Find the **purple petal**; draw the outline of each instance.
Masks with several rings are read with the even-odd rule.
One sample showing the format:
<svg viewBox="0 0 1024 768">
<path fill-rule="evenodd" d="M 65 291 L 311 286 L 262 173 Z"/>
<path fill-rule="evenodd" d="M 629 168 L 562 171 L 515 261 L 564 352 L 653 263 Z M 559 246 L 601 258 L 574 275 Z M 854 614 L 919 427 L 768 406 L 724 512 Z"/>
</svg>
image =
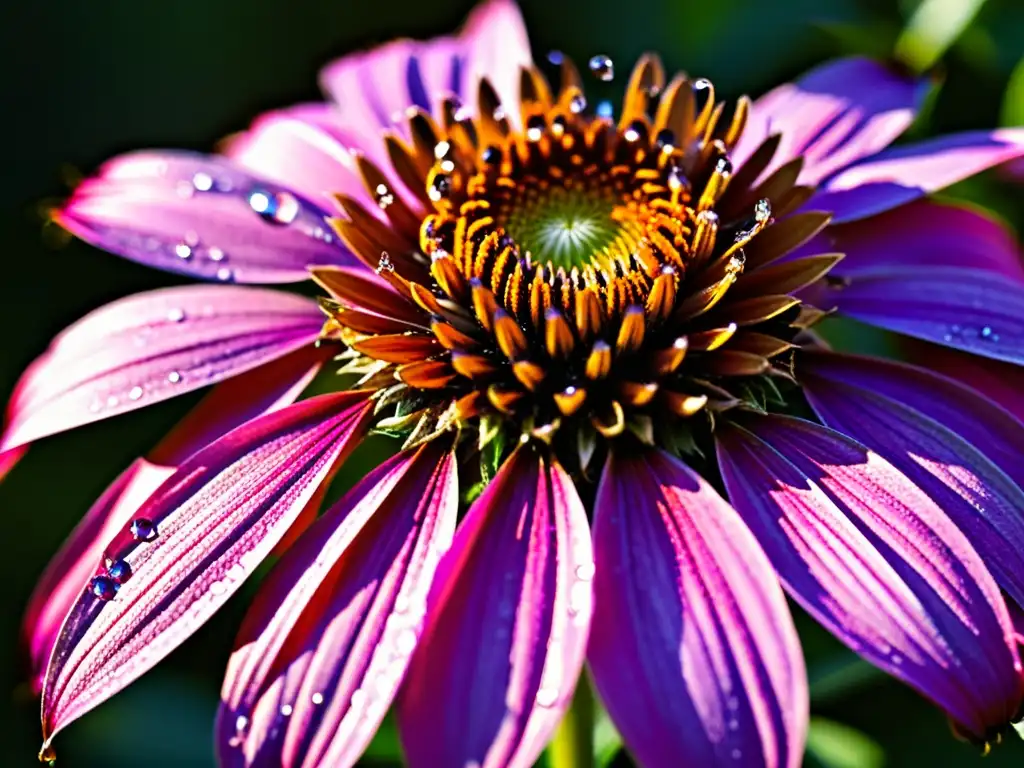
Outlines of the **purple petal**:
<svg viewBox="0 0 1024 768">
<path fill-rule="evenodd" d="M 480 77 L 487 77 L 495 87 L 510 120 L 518 120 L 519 104 L 518 95 L 520 68 L 531 64 L 529 45 L 522 18 L 516 5 L 510 0 L 489 0 L 476 8 L 457 37 L 442 37 L 427 41 L 398 40 L 363 53 L 349 55 L 327 66 L 321 73 L 321 85 L 337 104 L 343 125 L 361 133 L 359 149 L 381 143 L 383 129 L 407 133 L 403 123 L 408 107 L 418 107 L 439 116 L 441 98 L 453 96 L 472 106 L 476 105 L 476 88 Z"/>
<path fill-rule="evenodd" d="M 830 227 L 793 253 L 790 258 L 827 252 L 842 252 L 846 257 L 831 272 L 836 275 L 854 275 L 904 267 L 925 268 L 944 266 L 989 270 L 1024 283 L 1024 264 L 1014 235 L 1005 224 L 986 212 L 962 204 L 920 200 L 864 220 Z"/>
<path fill-rule="evenodd" d="M 1024 155 L 1024 128 L 1003 128 L 992 131 L 967 132 L 889 149 L 838 172 L 822 184 L 821 191 L 807 203 L 808 210 L 827 210 L 833 212 L 833 223 L 840 223 L 877 214 L 910 202 L 995 166 Z"/>
<path fill-rule="evenodd" d="M 330 196 L 341 193 L 368 203 L 365 207 L 372 213 L 379 214 L 380 209 L 375 200 L 371 200 L 358 169 L 353 148 L 357 148 L 385 173 L 392 168 L 380 136 L 373 142 L 366 142 L 358 131 L 344 125 L 338 108 L 331 104 L 307 104 L 264 114 L 246 131 L 233 138 L 224 149 L 225 154 L 241 167 L 257 175 L 285 186 L 319 204 L 335 206 Z M 410 205 L 417 205 L 416 200 L 407 194 L 402 196 Z"/>
<path fill-rule="evenodd" d="M 24 630 L 32 663 L 33 685 L 41 687 L 43 673 L 64 620 L 101 558 L 106 543 L 130 522 L 143 502 L 191 455 L 228 432 L 257 416 L 291 404 L 314 376 L 324 358 L 323 350 L 306 348 L 222 383 L 212 390 L 145 459 L 137 459 L 96 501 L 49 564 L 37 582 L 26 611 Z"/>
<path fill-rule="evenodd" d="M 914 342 L 904 347 L 910 360 L 950 378 L 963 383 L 1013 414 L 1019 421 L 1024 421 L 1024 368 L 1019 366 L 979 357 L 946 348 Z"/>
<path fill-rule="evenodd" d="M 841 313 L 882 328 L 982 356 L 1022 365 L 1024 360 L 1024 283 L 1011 282 L 1001 275 L 986 271 L 953 267 L 933 267 L 925 270 L 915 267 L 894 267 L 852 277 L 842 287 L 828 293 L 829 301 Z"/>
<path fill-rule="evenodd" d="M 873 663 L 917 689 L 947 711 L 968 732 L 983 740 L 1016 717 L 1024 691 L 1012 627 L 999 589 L 966 538 L 936 504 L 884 459 L 843 435 L 798 419 L 774 416 L 751 419 L 745 426 L 719 429 L 718 457 L 723 479 L 733 504 L 756 535 L 791 596 L 842 641 Z"/>
<path fill-rule="evenodd" d="M 272 573 L 246 617 L 228 667 L 216 732 L 221 766 L 348 766 L 354 764 L 372 737 L 394 698 L 417 640 L 426 610 L 428 592 L 439 558 L 451 543 L 458 506 L 458 484 L 453 454 L 433 446 L 397 455 L 366 477 L 306 533 Z"/>
<path fill-rule="evenodd" d="M 438 571 L 431 593 L 427 622 L 398 702 L 399 730 L 411 768 L 454 765 L 532 766 L 570 702 L 583 661 L 591 614 L 593 563 L 587 517 L 568 475 L 558 464 L 541 460 L 531 447 L 521 447 L 507 460 L 501 471 L 470 509 Z"/>
<path fill-rule="evenodd" d="M 1024 607 L 1024 494 L 1014 481 L 981 452 L 987 441 L 973 445 L 959 434 L 914 408 L 873 389 L 837 376 L 827 365 L 820 367 L 801 366 L 801 382 L 809 402 L 824 423 L 875 450 L 935 501 L 972 543 L 1008 596 Z M 1011 465 L 1019 471 L 1024 470 L 1020 460 L 1024 453 L 1024 426 L 1004 412 L 1005 425 L 1016 428 L 1013 443 L 1016 459 Z M 971 420 L 970 398 L 961 403 L 964 421 Z M 969 426 L 973 437 L 987 438 L 979 424 Z M 919 394 L 922 401 L 934 396 L 926 389 Z M 867 362 L 851 360 L 847 363 L 869 366 Z"/>
<path fill-rule="evenodd" d="M 595 612 L 587 657 L 598 691 L 629 750 L 647 768 L 684 765 L 715 766 L 754 765 L 776 768 L 800 765 L 808 717 L 808 690 L 800 646 L 781 588 L 763 551 L 733 509 L 698 475 L 666 452 L 614 453 L 605 468 L 597 494 L 594 527 L 595 561 L 600 565 L 595 576 Z"/>
<path fill-rule="evenodd" d="M 1019 486 L 1024 488 L 1024 464 L 1021 460 L 1024 443 L 1024 424 L 1021 419 L 994 402 L 954 380 L 911 365 L 875 358 L 818 351 L 811 353 L 802 353 L 797 362 L 797 375 L 801 380 L 807 373 L 817 378 L 873 392 L 917 411 L 955 433 L 982 452 Z"/>
<path fill-rule="evenodd" d="M 278 291 L 231 286 L 190 286 L 146 292 L 113 302 L 89 314 L 56 337 L 47 351 L 30 366 L 19 382 L 8 408 L 7 425 L 0 446 L 1 451 L 59 432 L 113 416 L 216 383 L 311 344 L 318 336 L 324 319 L 315 302 L 310 299 Z"/>
<path fill-rule="evenodd" d="M 54 215 L 59 224 L 88 243 L 152 267 L 213 281 L 252 283 L 281 283 L 307 280 L 309 266 L 356 263 L 326 222 L 327 210 L 285 188 L 251 174 L 227 159 L 180 151 L 139 151 L 116 157 L 102 166 L 96 176 L 81 183 L 69 201 Z"/>
<path fill-rule="evenodd" d="M 372 411 L 365 392 L 343 392 L 311 399 L 248 422 L 192 456 L 141 507 L 136 518 L 110 541 L 105 550 L 113 564 L 97 563 L 96 576 L 78 598 L 62 628 L 45 676 L 42 710 L 43 732 L 48 745 L 54 734 L 143 674 L 192 634 L 229 598 L 282 538 L 333 469 L 355 445 Z M 112 599 L 103 600 L 98 593 L 113 591 L 112 569 L 123 561 L 131 570 Z"/>
<path fill-rule="evenodd" d="M 799 181 L 803 184 L 816 184 L 829 174 L 857 160 L 885 148 L 909 126 L 927 91 L 927 82 L 907 77 L 880 63 L 862 58 L 848 58 L 827 63 L 811 71 L 795 83 L 781 86 L 764 95 L 753 104 L 747 126 L 732 156 L 737 166 L 747 159 L 765 139 L 774 134 L 780 134 L 781 140 L 768 172 L 803 154 L 805 162 Z"/>
</svg>

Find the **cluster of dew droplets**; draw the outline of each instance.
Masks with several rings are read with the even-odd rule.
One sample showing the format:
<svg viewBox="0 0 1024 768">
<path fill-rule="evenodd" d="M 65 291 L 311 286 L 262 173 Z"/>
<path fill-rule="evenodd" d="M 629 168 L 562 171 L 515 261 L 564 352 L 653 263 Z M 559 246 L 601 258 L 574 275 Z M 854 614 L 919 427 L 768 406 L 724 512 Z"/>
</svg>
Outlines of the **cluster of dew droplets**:
<svg viewBox="0 0 1024 768">
<path fill-rule="evenodd" d="M 130 579 L 133 573 L 130 565 L 124 557 L 115 557 L 105 554 L 103 558 L 105 573 L 94 576 L 91 580 L 88 589 L 93 596 L 103 601 L 109 601 L 113 599 L 122 585 Z M 132 539 L 137 544 L 150 543 L 157 539 L 157 530 L 155 524 L 147 518 L 140 517 L 133 520 L 129 527 Z"/>
</svg>

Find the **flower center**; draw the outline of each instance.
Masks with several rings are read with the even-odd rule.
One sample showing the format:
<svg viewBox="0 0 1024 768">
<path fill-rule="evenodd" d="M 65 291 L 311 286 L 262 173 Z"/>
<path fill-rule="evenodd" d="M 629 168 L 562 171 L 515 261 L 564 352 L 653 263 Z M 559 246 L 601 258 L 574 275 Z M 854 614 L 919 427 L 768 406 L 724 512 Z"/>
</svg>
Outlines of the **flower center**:
<svg viewBox="0 0 1024 768">
<path fill-rule="evenodd" d="M 778 143 L 769 139 L 734 176 L 729 154 L 742 132 L 749 102 L 741 100 L 728 121 L 709 84 L 677 76 L 666 88 L 659 61 L 645 56 L 633 71 L 618 122 L 587 113 L 577 72 L 566 62 L 557 96 L 537 71 L 523 71 L 520 114 L 516 130 L 488 82 L 480 83 L 478 115 L 470 120 L 455 101 L 445 102 L 441 126 L 422 111 L 410 114 L 408 143 L 389 136 L 386 141 L 394 171 L 426 212 L 418 215 L 375 166 L 360 157 L 360 170 L 388 220 L 388 227 L 349 197 L 338 197 L 348 217 L 334 223 L 341 237 L 388 285 L 342 278 L 327 268 L 314 273 L 336 299 L 323 304 L 330 318 L 324 336 L 341 339 L 351 348 L 349 370 L 363 374 L 362 385 L 379 388 L 381 407 L 396 407 L 383 424 L 415 444 L 455 425 L 477 427 L 481 438 L 505 430 L 547 439 L 583 467 L 600 443 L 630 430 L 645 440 L 669 446 L 693 445 L 695 432 L 710 430 L 714 420 L 691 418 L 744 404 L 762 408 L 789 385 L 784 362 L 795 334 L 821 314 L 801 307 L 791 291 L 820 277 L 836 260 L 822 257 L 774 267 L 771 263 L 823 227 L 828 216 L 805 213 L 773 226 L 775 237 L 760 236 L 774 216 L 790 212 L 807 199 L 808 189 L 794 185 L 800 167 L 785 166 L 758 182 Z"/>
</svg>

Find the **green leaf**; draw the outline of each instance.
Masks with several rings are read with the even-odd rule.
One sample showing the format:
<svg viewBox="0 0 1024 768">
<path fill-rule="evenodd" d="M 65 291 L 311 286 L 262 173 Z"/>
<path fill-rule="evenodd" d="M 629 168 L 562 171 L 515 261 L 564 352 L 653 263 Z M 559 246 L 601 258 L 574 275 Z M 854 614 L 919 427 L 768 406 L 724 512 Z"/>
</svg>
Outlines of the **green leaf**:
<svg viewBox="0 0 1024 768">
<path fill-rule="evenodd" d="M 827 768 L 881 768 L 885 763 L 885 753 L 881 746 L 867 735 L 852 727 L 820 717 L 812 717 L 806 745 L 808 755 Z"/>
<path fill-rule="evenodd" d="M 922 0 L 908 22 L 895 45 L 895 54 L 897 58 L 918 72 L 923 72 L 932 67 L 969 26 L 986 0 Z"/>
<path fill-rule="evenodd" d="M 885 677 L 884 673 L 876 667 L 851 652 L 843 652 L 832 659 L 811 667 L 808 672 L 811 700 L 815 706 L 840 699 L 855 691 L 876 683 Z"/>
<path fill-rule="evenodd" d="M 607 768 L 615 758 L 623 746 L 622 738 L 612 722 L 606 710 L 598 704 L 598 710 L 595 717 L 594 734 L 594 742 L 595 764 L 596 768 Z"/>
<path fill-rule="evenodd" d="M 379 727 L 373 739 L 364 753 L 363 758 L 371 760 L 396 764 L 403 764 L 403 754 L 393 713 L 389 712 Z"/>
<path fill-rule="evenodd" d="M 1024 126 L 1024 57 L 1018 63 L 1011 74 L 1003 102 L 1001 116 L 1001 123 L 1006 126 Z"/>
</svg>

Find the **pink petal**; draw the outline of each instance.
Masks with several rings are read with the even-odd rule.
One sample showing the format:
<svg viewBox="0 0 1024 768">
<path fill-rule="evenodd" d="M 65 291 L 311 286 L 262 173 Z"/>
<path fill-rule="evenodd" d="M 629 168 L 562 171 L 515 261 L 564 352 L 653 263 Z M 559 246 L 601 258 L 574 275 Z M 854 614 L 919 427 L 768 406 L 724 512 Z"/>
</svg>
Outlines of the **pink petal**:
<svg viewBox="0 0 1024 768">
<path fill-rule="evenodd" d="M 403 125 L 407 108 L 418 107 L 439 116 L 439 104 L 444 97 L 453 96 L 474 107 L 476 103 L 476 89 L 480 77 L 487 77 L 496 88 L 508 116 L 513 121 L 518 120 L 520 68 L 532 63 L 526 30 L 517 6 L 510 0 L 487 0 L 472 12 L 462 32 L 456 37 L 440 37 L 426 42 L 398 40 L 363 53 L 349 55 L 327 66 L 321 73 L 321 85 L 336 103 L 344 126 L 361 132 L 360 148 L 369 148 L 381 143 L 383 130 L 408 131 Z"/>
<path fill-rule="evenodd" d="M 96 501 L 49 564 L 37 583 L 26 611 L 24 628 L 33 668 L 33 685 L 41 687 L 43 673 L 64 620 L 101 558 L 106 544 L 131 521 L 143 502 L 193 453 L 256 416 L 276 410 L 292 403 L 314 376 L 324 358 L 324 351 L 307 347 L 216 386 L 145 459 L 137 459 Z"/>
<path fill-rule="evenodd" d="M 953 267 L 934 267 L 927 269 L 912 267 L 892 267 L 851 277 L 848 283 L 828 293 L 829 302 L 841 313 L 882 328 L 978 355 L 1022 365 L 1024 359 L 1024 283 L 1009 280 L 993 272 Z"/>
<path fill-rule="evenodd" d="M 410 768 L 477 764 L 483 768 L 533 765 L 570 701 L 583 662 L 591 612 L 592 555 L 586 514 L 567 473 L 556 463 L 542 460 L 531 447 L 521 447 L 508 459 L 497 476 L 470 509 L 438 571 L 431 594 L 427 621 L 398 703 L 400 733 Z"/>
<path fill-rule="evenodd" d="M 1016 717 L 1024 692 L 1012 627 L 997 585 L 963 534 L 927 496 L 881 457 L 841 434 L 798 419 L 774 416 L 751 419 L 744 427 L 719 429 L 719 465 L 731 500 L 760 542 L 791 596 L 850 648 L 934 701 L 969 732 L 983 740 Z"/>
<path fill-rule="evenodd" d="M 1024 128 L 1003 128 L 992 131 L 975 131 L 937 138 L 889 149 L 838 172 L 822 184 L 821 191 L 807 203 L 808 209 L 832 211 L 834 224 L 874 215 L 910 202 L 995 166 L 1024 155 Z"/>
<path fill-rule="evenodd" d="M 981 357 L 934 345 L 913 342 L 902 346 L 909 360 L 963 383 L 985 396 L 1011 413 L 1020 421 L 1024 421 L 1024 367 Z"/>
<path fill-rule="evenodd" d="M 61 630 L 44 682 L 42 712 L 43 732 L 47 745 L 56 733 L 143 674 L 192 634 L 229 598 L 281 539 L 332 470 L 355 445 L 372 412 L 365 392 L 341 392 L 307 400 L 248 422 L 192 456 L 142 505 L 132 524 L 122 529 L 104 549 L 115 565 L 126 562 L 132 571 L 111 600 L 103 600 L 94 592 L 113 585 L 101 562 L 89 587 L 80 594 Z M 130 530 L 142 521 L 152 523 L 153 537 L 139 541 Z"/>
<path fill-rule="evenodd" d="M 428 591 L 441 554 L 450 546 L 458 507 L 458 484 L 453 454 L 435 446 L 398 454 L 365 478 L 304 535 L 265 582 L 241 629 L 224 683 L 217 730 L 218 750 L 222 766 L 274 765 L 283 767 L 352 766 L 369 743 L 396 693 L 417 640 L 426 610 Z"/>
<path fill-rule="evenodd" d="M 221 381 L 310 344 L 318 337 L 324 318 L 313 300 L 278 291 L 230 286 L 191 286 L 150 291 L 113 302 L 89 314 L 56 337 L 48 350 L 23 375 L 8 407 L 7 425 L 0 446 L 1 451 L 65 430 L 140 408 Z"/>
<path fill-rule="evenodd" d="M 869 387 L 860 386 L 855 379 L 838 378 L 825 366 L 801 366 L 801 383 L 812 407 L 825 424 L 855 439 L 887 459 L 942 508 L 980 554 L 1001 587 L 1018 604 L 1024 606 L 1024 491 L 984 454 L 989 440 L 972 445 L 966 438 L 907 403 L 903 403 Z M 1005 427 L 1016 427 L 1011 445 L 1015 455 L 1011 470 L 1024 470 L 1020 460 L 1024 453 L 1024 426 L 1003 411 Z M 960 402 L 964 422 L 972 418 L 970 397 Z M 988 438 L 984 431 L 968 424 L 973 437 Z M 924 401 L 931 396 L 925 389 L 917 399 Z"/>
<path fill-rule="evenodd" d="M 1005 224 L 981 209 L 957 203 L 943 203 L 932 200 L 920 200 L 864 220 L 830 227 L 793 253 L 792 257 L 829 252 L 841 252 L 846 256 L 831 272 L 835 275 L 854 275 L 893 268 L 910 267 L 928 269 L 937 265 L 988 270 L 1024 283 L 1024 264 L 1015 236 Z"/>
<path fill-rule="evenodd" d="M 663 451 L 618 452 L 607 463 L 597 493 L 594 527 L 595 560 L 599 565 L 595 578 L 595 614 L 587 656 L 597 689 L 626 744 L 640 765 L 655 767 L 756 765 L 774 768 L 800 765 L 808 718 L 808 691 L 800 645 L 781 589 L 766 557 L 735 511 L 700 476 Z"/>
<path fill-rule="evenodd" d="M 768 172 L 803 154 L 805 162 L 799 181 L 803 184 L 816 184 L 829 174 L 861 158 L 885 148 L 909 126 L 927 91 L 927 83 L 909 78 L 880 63 L 862 58 L 848 58 L 827 63 L 811 71 L 795 83 L 781 86 L 758 99 L 753 105 L 745 131 L 733 154 L 733 160 L 738 166 L 750 156 L 765 139 L 774 134 L 781 134 L 780 144 Z"/>
<path fill-rule="evenodd" d="M 345 126 L 340 109 L 332 104 L 307 104 L 264 114 L 246 131 L 232 139 L 223 151 L 231 160 L 254 174 L 288 187 L 312 201 L 331 210 L 336 208 L 332 195 L 342 193 L 368 203 L 366 207 L 371 213 L 379 213 L 379 207 L 366 190 L 358 169 L 353 148 L 357 147 L 386 174 L 392 168 L 380 136 L 368 144 L 357 129 Z M 402 195 L 409 204 L 418 205 L 410 195 Z"/>
<path fill-rule="evenodd" d="M 222 282 L 267 283 L 297 282 L 308 278 L 308 266 L 357 263 L 325 223 L 328 214 L 320 197 L 316 203 L 274 183 L 254 175 L 226 159 L 181 151 L 138 151 L 116 157 L 103 165 L 96 176 L 83 182 L 64 206 L 53 215 L 62 226 L 93 245 L 149 266 L 204 279 Z"/>
</svg>

